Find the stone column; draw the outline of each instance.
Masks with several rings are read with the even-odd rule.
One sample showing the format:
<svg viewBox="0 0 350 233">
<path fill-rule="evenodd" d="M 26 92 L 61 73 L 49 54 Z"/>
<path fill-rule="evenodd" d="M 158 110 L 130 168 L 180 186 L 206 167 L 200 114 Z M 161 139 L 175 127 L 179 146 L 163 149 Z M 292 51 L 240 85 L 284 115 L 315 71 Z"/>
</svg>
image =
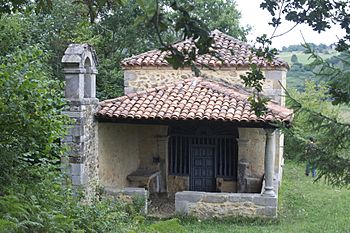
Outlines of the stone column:
<svg viewBox="0 0 350 233">
<path fill-rule="evenodd" d="M 275 129 L 265 129 L 266 133 L 266 137 L 265 156 L 264 162 L 265 178 L 265 188 L 263 194 L 265 196 L 275 196 L 275 193 L 273 189 L 273 179 L 274 173 L 275 153 L 275 137 L 274 135 Z"/>
<path fill-rule="evenodd" d="M 95 96 L 95 77 L 97 73 L 96 65 L 97 63 L 96 57 L 92 47 L 86 44 L 71 44 L 66 50 L 62 60 L 64 71 L 66 84 L 65 89 L 65 97 L 68 103 L 66 110 L 63 113 L 69 116 L 72 121 L 68 128 L 68 135 L 60 141 L 69 147 L 69 151 L 65 163 L 67 168 L 66 170 L 72 181 L 73 186 L 77 188 L 82 188 L 86 193 L 88 198 L 94 194 L 94 185 L 98 183 L 97 136 L 97 125 L 94 119 L 94 115 L 98 102 Z"/>
</svg>

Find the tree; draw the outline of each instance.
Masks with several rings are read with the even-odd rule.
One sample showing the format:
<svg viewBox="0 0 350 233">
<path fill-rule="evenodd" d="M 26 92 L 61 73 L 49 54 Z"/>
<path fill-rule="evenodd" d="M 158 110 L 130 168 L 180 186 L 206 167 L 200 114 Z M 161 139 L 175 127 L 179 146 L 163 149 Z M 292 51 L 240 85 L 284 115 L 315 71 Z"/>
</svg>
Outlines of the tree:
<svg viewBox="0 0 350 233">
<path fill-rule="evenodd" d="M 318 56 L 310 45 L 305 44 L 306 51 L 313 60 L 311 65 L 319 67 L 315 76 L 324 81 L 327 89 L 328 97 L 319 99 L 318 105 L 328 104 L 332 103 L 336 106 L 345 105 L 348 110 L 350 106 L 350 83 L 349 85 L 350 71 L 349 67 L 350 61 L 350 14 L 348 10 L 350 7 L 350 1 L 338 1 L 322 0 L 318 1 L 288 0 L 280 0 L 276 1 L 266 0 L 261 4 L 261 7 L 268 10 L 272 16 L 272 25 L 278 27 L 282 22 L 282 12 L 284 15 L 284 19 L 298 24 L 306 24 L 312 27 L 315 31 L 320 32 L 331 28 L 332 23 L 339 25 L 346 33 L 344 37 L 339 39 L 336 45 L 337 50 L 345 54 L 340 61 L 343 65 L 335 65 L 329 63 Z M 288 93 L 289 103 L 296 113 L 303 116 L 304 122 L 308 129 L 296 127 L 286 131 L 293 137 L 292 139 L 300 142 L 294 145 L 302 145 L 306 143 L 305 132 L 310 131 L 317 132 L 318 152 L 313 159 L 317 162 L 320 172 L 317 179 L 324 177 L 329 183 L 340 186 L 344 185 L 348 186 L 350 182 L 350 122 L 327 113 L 321 109 L 308 106 L 308 103 L 293 96 L 293 93 Z"/>
<path fill-rule="evenodd" d="M 161 14 L 162 22 L 164 27 L 157 32 L 156 26 L 154 11 L 155 5 L 144 6 L 144 11 L 140 6 L 138 1 L 129 1 L 121 6 L 115 6 L 107 12 L 101 12 L 99 16 L 99 21 L 93 25 L 94 33 L 98 39 L 92 42 L 100 58 L 99 71 L 99 77 L 97 80 L 97 89 L 98 97 L 102 99 L 115 97 L 123 94 L 123 73 L 119 64 L 122 59 L 156 48 L 163 48 L 184 37 L 183 33 L 180 29 L 176 32 L 174 25 L 178 18 L 183 16 L 179 12 L 169 8 Z M 207 22 L 216 22 L 209 25 L 208 32 L 216 28 L 223 29 L 230 32 L 233 37 L 245 38 L 246 33 L 245 29 L 240 27 L 238 23 L 240 16 L 238 11 L 236 10 L 234 1 L 218 1 L 196 1 L 196 6 L 191 12 L 192 16 Z M 159 9 L 166 7 L 167 1 L 160 1 Z M 185 5 L 176 6 L 179 8 L 188 6 Z M 159 42 L 158 32 L 161 39 Z M 154 4 L 155 1 L 148 1 Z M 149 16 L 146 14 L 149 10 Z"/>
<path fill-rule="evenodd" d="M 64 105 L 62 94 L 60 90 L 60 82 L 48 77 L 47 68 L 40 60 L 45 59 L 43 53 L 38 48 L 30 47 L 26 49 L 16 51 L 0 58 L 0 124 L 1 128 L 0 143 L 0 193 L 4 192 L 3 188 L 15 183 L 19 180 L 21 181 L 33 179 L 28 170 L 29 167 L 35 164 L 44 164 L 57 161 L 61 155 L 62 149 L 56 141 L 65 134 L 64 125 L 67 121 L 65 116 L 61 115 L 60 111 Z"/>
<path fill-rule="evenodd" d="M 294 63 L 298 63 L 298 58 L 296 54 L 293 54 L 291 58 L 291 62 Z"/>
<path fill-rule="evenodd" d="M 244 28 L 239 25 L 239 20 L 241 16 L 240 12 L 236 8 L 236 0 L 230 0 L 226 1 L 222 0 L 195 0 L 195 7 L 192 12 L 195 16 L 199 18 L 202 22 L 208 26 L 209 30 L 217 29 L 221 31 L 238 39 L 245 41 L 247 32 L 250 28 Z"/>
</svg>

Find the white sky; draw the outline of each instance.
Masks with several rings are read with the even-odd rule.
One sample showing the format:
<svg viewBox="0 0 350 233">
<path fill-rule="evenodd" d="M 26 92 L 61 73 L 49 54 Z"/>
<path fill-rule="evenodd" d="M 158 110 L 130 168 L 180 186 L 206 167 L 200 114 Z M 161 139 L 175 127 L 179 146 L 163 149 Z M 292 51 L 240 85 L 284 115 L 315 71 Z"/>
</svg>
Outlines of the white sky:
<svg viewBox="0 0 350 233">
<path fill-rule="evenodd" d="M 259 7 L 262 0 L 236 0 L 237 8 L 241 13 L 241 26 L 249 25 L 253 28 L 248 37 L 248 41 L 254 41 L 257 36 L 261 36 L 265 33 L 270 37 L 273 31 L 273 27 L 267 24 L 271 21 L 271 16 L 267 10 L 264 10 Z M 337 36 L 340 37 L 345 34 L 340 30 L 340 27 L 333 27 L 329 30 L 320 34 L 311 30 L 313 29 L 306 25 L 299 25 L 288 33 L 278 38 L 274 38 L 272 42 L 272 46 L 279 49 L 283 46 L 286 46 L 294 44 L 299 44 L 304 43 L 300 31 L 301 31 L 306 41 L 306 42 L 318 44 L 322 43 L 328 45 L 337 41 Z M 286 31 L 291 28 L 295 24 L 288 22 L 284 21 L 277 31 L 276 35 L 280 34 Z"/>
</svg>

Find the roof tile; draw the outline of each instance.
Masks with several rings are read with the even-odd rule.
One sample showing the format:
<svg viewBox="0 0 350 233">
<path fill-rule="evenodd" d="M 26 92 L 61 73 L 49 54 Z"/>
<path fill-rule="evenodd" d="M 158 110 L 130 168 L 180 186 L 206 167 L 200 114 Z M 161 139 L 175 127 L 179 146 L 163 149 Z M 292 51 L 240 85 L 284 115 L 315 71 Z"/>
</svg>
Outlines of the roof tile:
<svg viewBox="0 0 350 233">
<path fill-rule="evenodd" d="M 196 60 L 196 64 L 200 66 L 221 67 L 248 67 L 251 63 L 258 64 L 264 67 L 284 67 L 288 68 L 288 64 L 284 61 L 282 59 L 276 58 L 271 62 L 259 58 L 252 54 L 251 50 L 251 46 L 217 30 L 215 30 L 210 34 L 213 36 L 214 40 L 213 48 L 215 48 L 216 55 L 206 54 L 197 56 Z M 166 60 L 165 57 L 170 54 L 169 51 L 152 50 L 123 60 L 121 63 L 123 67 L 145 67 L 150 66 L 165 67 L 170 66 Z M 194 42 L 191 40 L 186 40 L 174 44 L 173 46 L 181 51 L 190 49 L 194 46 Z"/>
<path fill-rule="evenodd" d="M 273 102 L 269 102 L 267 106 L 268 110 L 267 114 L 258 118 L 253 111 L 248 101 L 249 93 L 241 87 L 233 86 L 227 86 L 213 82 L 205 81 L 201 78 L 193 78 L 184 80 L 176 84 L 170 84 L 161 88 L 155 88 L 114 99 L 106 100 L 99 103 L 99 107 L 96 113 L 97 118 L 108 118 L 115 119 L 119 118 L 140 119 L 171 119 L 176 120 L 180 119 L 185 120 L 193 119 L 204 120 L 238 121 L 239 122 L 273 122 L 277 121 L 282 122 L 290 122 L 292 118 L 292 111 Z"/>
</svg>

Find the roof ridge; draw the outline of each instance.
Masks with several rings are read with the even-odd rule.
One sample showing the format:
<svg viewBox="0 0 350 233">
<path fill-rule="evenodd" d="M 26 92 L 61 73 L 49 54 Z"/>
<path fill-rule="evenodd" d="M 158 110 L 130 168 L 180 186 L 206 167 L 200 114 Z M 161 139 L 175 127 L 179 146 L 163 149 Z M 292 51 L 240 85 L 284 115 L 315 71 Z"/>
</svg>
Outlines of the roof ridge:
<svg viewBox="0 0 350 233">
<path fill-rule="evenodd" d="M 231 40 L 233 40 L 242 44 L 244 44 L 248 46 L 250 46 L 250 44 L 248 44 L 248 43 L 238 39 L 223 32 L 217 29 L 215 29 L 210 33 L 212 34 L 217 33 L 222 35 Z"/>
<path fill-rule="evenodd" d="M 195 61 L 197 65 L 204 67 L 231 68 L 243 67 L 248 68 L 253 62 L 263 67 L 270 68 L 289 68 L 288 64 L 280 58 L 274 58 L 271 62 L 265 59 L 261 59 L 259 58 L 251 52 L 252 45 L 224 33 L 216 29 L 210 33 L 213 35 L 214 41 L 212 48 L 219 56 L 215 56 L 210 53 L 197 56 Z M 125 68 L 132 67 L 169 67 L 170 65 L 165 57 L 169 54 L 169 51 L 163 51 L 159 49 L 154 49 L 140 54 L 134 55 L 121 61 L 121 65 Z M 195 45 L 192 39 L 188 39 L 173 43 L 172 46 L 180 50 L 187 50 Z M 253 60 L 247 59 L 252 55 L 253 55 Z"/>
</svg>

